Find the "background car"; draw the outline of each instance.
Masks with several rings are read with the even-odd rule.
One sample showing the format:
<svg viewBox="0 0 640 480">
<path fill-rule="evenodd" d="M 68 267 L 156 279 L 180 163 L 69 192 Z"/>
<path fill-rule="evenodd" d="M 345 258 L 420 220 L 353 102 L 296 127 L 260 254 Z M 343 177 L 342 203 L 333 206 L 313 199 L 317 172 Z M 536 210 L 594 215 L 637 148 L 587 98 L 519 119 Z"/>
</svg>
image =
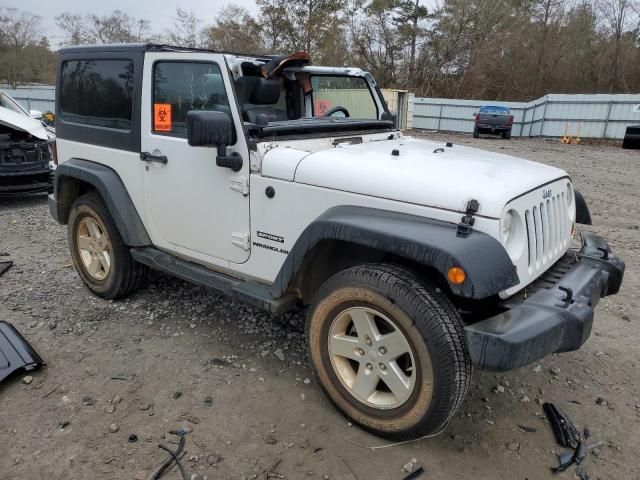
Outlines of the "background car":
<svg viewBox="0 0 640 480">
<path fill-rule="evenodd" d="M 623 142 L 623 148 L 628 149 L 640 149 L 640 125 L 631 126 L 627 127 L 625 135 Z"/>
<path fill-rule="evenodd" d="M 55 139 L 54 130 L 44 125 L 41 120 L 42 113 L 37 111 L 28 112 L 17 102 L 4 92 L 0 91 L 0 194 L 13 194 L 45 192 L 52 190 L 52 173 L 55 168 Z"/>
<path fill-rule="evenodd" d="M 473 138 L 478 138 L 480 133 L 487 133 L 500 135 L 505 139 L 510 139 L 513 122 L 514 118 L 507 107 L 501 106 L 482 106 L 479 111 L 475 114 L 475 124 L 473 132 Z"/>
</svg>

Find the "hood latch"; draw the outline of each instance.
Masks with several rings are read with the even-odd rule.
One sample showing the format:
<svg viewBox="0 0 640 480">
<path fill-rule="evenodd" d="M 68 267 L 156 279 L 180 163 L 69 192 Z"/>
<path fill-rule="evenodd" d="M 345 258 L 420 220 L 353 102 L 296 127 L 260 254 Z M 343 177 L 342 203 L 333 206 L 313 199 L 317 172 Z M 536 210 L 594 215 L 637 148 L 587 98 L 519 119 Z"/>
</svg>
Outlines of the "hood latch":
<svg viewBox="0 0 640 480">
<path fill-rule="evenodd" d="M 467 204 L 465 214 L 461 219 L 457 226 L 457 236 L 462 237 L 467 237 L 472 230 L 472 228 L 475 222 L 473 215 L 477 213 L 480 206 L 479 202 L 475 199 L 471 199 Z"/>
</svg>

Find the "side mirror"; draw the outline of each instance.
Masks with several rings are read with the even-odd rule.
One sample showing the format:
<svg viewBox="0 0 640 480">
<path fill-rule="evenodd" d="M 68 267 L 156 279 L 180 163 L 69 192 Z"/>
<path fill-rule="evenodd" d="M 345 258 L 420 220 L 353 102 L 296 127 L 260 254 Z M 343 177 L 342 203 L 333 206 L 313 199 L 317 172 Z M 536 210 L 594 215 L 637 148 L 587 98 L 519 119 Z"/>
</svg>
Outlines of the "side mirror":
<svg viewBox="0 0 640 480">
<path fill-rule="evenodd" d="M 187 132 L 187 138 L 189 146 L 204 147 L 217 147 L 216 165 L 238 171 L 242 168 L 243 163 L 242 158 L 239 154 L 235 153 L 230 156 L 227 155 L 226 147 L 235 143 L 235 134 L 232 122 L 229 116 L 223 112 L 215 111 L 189 111 L 186 116 Z"/>
<path fill-rule="evenodd" d="M 41 111 L 35 110 L 30 110 L 29 113 L 31 117 L 38 120 L 42 119 L 43 115 Z"/>
<path fill-rule="evenodd" d="M 478 112 L 474 112 L 473 115 L 475 118 L 478 114 Z"/>
</svg>

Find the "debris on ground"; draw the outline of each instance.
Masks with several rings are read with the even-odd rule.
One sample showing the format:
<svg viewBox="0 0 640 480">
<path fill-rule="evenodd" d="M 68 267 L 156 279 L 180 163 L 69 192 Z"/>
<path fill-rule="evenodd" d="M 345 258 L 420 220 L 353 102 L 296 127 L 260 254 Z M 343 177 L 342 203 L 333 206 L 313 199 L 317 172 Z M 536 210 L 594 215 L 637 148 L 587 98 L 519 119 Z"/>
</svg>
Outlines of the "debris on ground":
<svg viewBox="0 0 640 480">
<path fill-rule="evenodd" d="M 13 266 L 13 261 L 0 261 L 0 276 L 1 276 Z"/>
<path fill-rule="evenodd" d="M 579 430 L 566 415 L 561 412 L 553 403 L 545 403 L 543 406 L 544 413 L 549 421 L 558 445 L 571 450 L 558 454 L 559 465 L 551 468 L 553 473 L 557 473 L 565 471 L 574 464 L 576 465 L 576 476 L 582 480 L 587 480 L 589 477 L 584 468 L 583 462 L 587 456 L 588 451 L 603 445 L 602 441 L 587 445 L 586 441 L 590 436 L 590 431 L 586 426 L 583 430 Z"/>
<path fill-rule="evenodd" d="M 32 370 L 46 364 L 19 332 L 11 324 L 0 320 L 0 382 L 16 372 L 22 370 Z M 23 383 L 27 385 L 31 384 L 33 380 L 32 376 L 28 375 L 23 378 Z"/>
<path fill-rule="evenodd" d="M 189 433 L 189 430 L 183 429 L 171 430 L 170 434 L 178 436 L 179 440 L 176 450 L 174 451 L 165 445 L 159 443 L 158 447 L 166 451 L 170 456 L 158 468 L 150 478 L 150 480 L 157 480 L 175 464 L 179 469 L 183 480 L 187 480 L 188 478 L 185 468 L 181 462 L 181 458 L 187 453 L 183 451 L 186 442 L 185 435 Z"/>
<path fill-rule="evenodd" d="M 413 458 L 402 467 L 402 471 L 406 473 L 412 473 L 414 470 L 416 464 L 417 464 L 417 458 Z"/>
<path fill-rule="evenodd" d="M 416 479 L 424 474 L 425 471 L 424 471 L 423 467 L 418 467 L 417 469 L 403 478 L 402 480 L 412 480 Z"/>
</svg>

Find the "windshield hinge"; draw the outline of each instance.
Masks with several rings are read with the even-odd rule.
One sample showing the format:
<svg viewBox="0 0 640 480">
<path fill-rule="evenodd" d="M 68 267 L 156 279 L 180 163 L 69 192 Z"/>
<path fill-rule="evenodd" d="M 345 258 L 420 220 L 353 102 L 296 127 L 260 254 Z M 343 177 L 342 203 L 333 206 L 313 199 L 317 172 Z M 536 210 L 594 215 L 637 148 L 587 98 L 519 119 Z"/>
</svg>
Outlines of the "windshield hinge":
<svg viewBox="0 0 640 480">
<path fill-rule="evenodd" d="M 232 243 L 237 246 L 241 247 L 244 250 L 250 250 L 250 237 L 248 233 L 232 232 Z"/>
<path fill-rule="evenodd" d="M 249 181 L 247 177 L 241 176 L 237 176 L 231 178 L 230 188 L 235 191 L 240 192 L 244 196 L 249 195 Z"/>
</svg>

